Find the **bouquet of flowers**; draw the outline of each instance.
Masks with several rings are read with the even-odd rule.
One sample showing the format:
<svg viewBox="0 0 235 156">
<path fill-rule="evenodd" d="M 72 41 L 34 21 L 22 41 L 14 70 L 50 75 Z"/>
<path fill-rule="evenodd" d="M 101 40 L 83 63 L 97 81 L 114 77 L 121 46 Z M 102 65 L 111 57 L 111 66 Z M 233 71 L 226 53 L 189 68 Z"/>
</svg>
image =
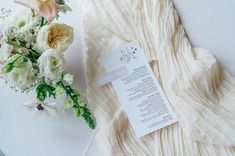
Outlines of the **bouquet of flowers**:
<svg viewBox="0 0 235 156">
<path fill-rule="evenodd" d="M 64 73 L 66 64 L 65 59 L 63 54 L 73 41 L 74 31 L 73 33 L 73 28 L 65 24 L 53 23 L 53 21 L 59 17 L 59 13 L 65 13 L 72 10 L 69 6 L 65 4 L 64 0 L 16 0 L 16 2 L 29 7 L 21 13 L 14 15 L 8 16 L 8 12 L 5 11 L 1 17 L 1 22 L 0 26 L 1 30 L 0 35 L 0 74 L 12 88 L 18 91 L 27 92 L 34 90 L 36 91 L 36 101 L 27 103 L 24 105 L 30 110 L 36 110 L 37 114 L 54 115 L 57 111 L 55 103 L 50 103 L 46 102 L 46 98 L 52 97 L 57 98 L 65 95 L 65 109 L 73 109 L 75 116 L 79 117 L 82 116 L 90 127 L 94 129 L 94 122 L 90 112 L 83 100 L 82 96 L 79 90 L 72 88 L 73 79 L 73 75 L 68 73 Z"/>
</svg>

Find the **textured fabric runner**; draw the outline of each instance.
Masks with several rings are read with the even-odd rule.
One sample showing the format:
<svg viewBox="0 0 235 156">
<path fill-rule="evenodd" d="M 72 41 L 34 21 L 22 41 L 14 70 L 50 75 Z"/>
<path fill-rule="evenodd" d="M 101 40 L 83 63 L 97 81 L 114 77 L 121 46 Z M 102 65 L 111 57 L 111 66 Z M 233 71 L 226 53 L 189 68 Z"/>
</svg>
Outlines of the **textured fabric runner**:
<svg viewBox="0 0 235 156">
<path fill-rule="evenodd" d="M 87 92 L 89 103 L 96 117 L 99 129 L 97 138 L 104 152 L 108 156 L 203 156 L 207 155 L 214 156 L 226 156 L 235 155 L 235 113 L 235 80 L 221 65 L 215 57 L 207 50 L 192 47 L 185 33 L 177 13 L 170 0 L 85 0 L 88 9 L 84 24 L 84 44 L 87 84 L 88 85 Z M 99 87 L 95 84 L 95 78 L 103 73 L 104 71 L 99 59 L 103 52 L 113 49 L 133 40 L 138 40 L 145 53 L 154 72 L 179 119 L 179 123 L 167 127 L 139 139 L 135 135 L 111 85 L 110 84 Z"/>
</svg>

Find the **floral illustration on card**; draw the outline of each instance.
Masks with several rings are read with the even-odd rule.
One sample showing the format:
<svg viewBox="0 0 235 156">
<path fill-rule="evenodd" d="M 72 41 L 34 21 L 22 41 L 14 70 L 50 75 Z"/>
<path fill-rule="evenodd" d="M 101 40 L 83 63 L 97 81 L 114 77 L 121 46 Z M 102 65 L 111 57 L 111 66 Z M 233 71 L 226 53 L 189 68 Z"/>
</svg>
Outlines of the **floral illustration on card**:
<svg viewBox="0 0 235 156">
<path fill-rule="evenodd" d="M 133 47 L 129 47 L 131 48 L 125 48 L 125 49 L 120 51 L 121 55 L 120 60 L 122 61 L 120 62 L 129 63 L 132 59 L 136 59 L 137 57 L 137 48 Z"/>
</svg>

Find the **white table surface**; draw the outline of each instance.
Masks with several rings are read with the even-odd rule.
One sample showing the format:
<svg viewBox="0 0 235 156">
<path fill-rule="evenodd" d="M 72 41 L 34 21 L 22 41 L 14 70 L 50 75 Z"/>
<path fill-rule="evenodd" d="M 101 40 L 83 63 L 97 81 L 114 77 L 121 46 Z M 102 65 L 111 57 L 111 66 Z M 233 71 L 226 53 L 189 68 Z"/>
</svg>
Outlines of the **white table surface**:
<svg viewBox="0 0 235 156">
<path fill-rule="evenodd" d="M 83 120 L 74 118 L 71 112 L 62 113 L 52 118 L 35 118 L 33 113 L 27 111 L 22 105 L 23 102 L 33 100 L 35 96 L 34 94 L 24 95 L 25 94 L 16 93 L 12 90 L 1 80 L 0 83 L 0 149 L 8 156 L 102 156 L 96 141 L 91 141 L 95 131 L 89 129 L 83 121 Z M 225 66 L 235 76 L 235 46 L 234 42 L 235 30 L 235 1 L 231 0 L 222 1 L 208 0 L 199 0 L 195 1 L 191 0 L 173 0 L 174 3 L 179 12 L 187 33 L 193 45 L 211 50 Z M 83 61 L 82 44 L 82 28 L 81 26 L 84 8 L 80 0 L 70 0 L 70 4 L 74 11 L 64 16 L 59 20 L 74 27 L 76 32 L 75 41 L 66 54 L 66 58 L 68 65 L 68 71 L 74 74 L 76 78 L 75 86 L 80 87 L 82 91 L 85 91 L 84 65 Z M 4 7 L 14 10 L 12 11 L 22 9 L 22 7 L 12 2 L 13 0 L 1 2 L 0 8 Z M 64 100 L 57 100 L 62 104 Z"/>
</svg>

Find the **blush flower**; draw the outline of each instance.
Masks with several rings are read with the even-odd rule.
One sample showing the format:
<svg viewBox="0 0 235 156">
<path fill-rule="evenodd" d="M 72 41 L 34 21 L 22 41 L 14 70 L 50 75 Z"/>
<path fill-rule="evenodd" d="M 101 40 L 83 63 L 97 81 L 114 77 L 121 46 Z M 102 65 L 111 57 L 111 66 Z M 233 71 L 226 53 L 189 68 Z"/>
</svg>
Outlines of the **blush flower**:
<svg viewBox="0 0 235 156">
<path fill-rule="evenodd" d="M 56 4 L 54 0 L 15 0 L 15 2 L 23 5 L 32 9 L 36 11 L 42 16 L 48 20 L 49 22 L 53 20 L 56 17 L 57 13 L 57 9 Z"/>
</svg>

